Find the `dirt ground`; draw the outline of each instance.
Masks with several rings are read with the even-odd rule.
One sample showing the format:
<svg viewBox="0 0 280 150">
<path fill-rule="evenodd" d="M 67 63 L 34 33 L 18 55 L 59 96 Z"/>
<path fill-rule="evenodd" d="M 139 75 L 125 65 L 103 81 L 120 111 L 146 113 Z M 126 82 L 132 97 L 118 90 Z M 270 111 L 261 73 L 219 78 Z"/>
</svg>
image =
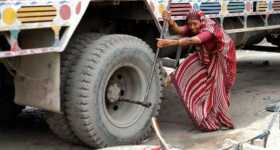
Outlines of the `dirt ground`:
<svg viewBox="0 0 280 150">
<path fill-rule="evenodd" d="M 208 133 L 201 132 L 194 127 L 186 114 L 176 93 L 174 88 L 165 89 L 165 100 L 162 106 L 161 112 L 159 117 L 160 121 L 160 125 L 164 136 L 169 144 L 183 149 L 202 150 L 206 149 L 209 150 L 220 148 L 226 138 L 230 138 L 236 140 L 243 140 L 252 137 L 263 130 L 267 125 L 273 114 L 264 111 L 264 106 L 280 99 L 280 53 L 254 52 L 240 51 L 238 54 L 238 77 L 236 86 L 232 89 L 231 112 L 236 128 L 235 130 L 220 131 Z M 68 144 L 55 137 L 51 132 L 43 119 L 41 111 L 36 110 L 27 110 L 18 118 L 15 126 L 7 128 L 0 128 L 0 149 L 7 150 L 89 150 L 89 148 Z M 278 129 L 279 125 L 279 120 L 273 129 L 272 135 L 269 140 L 268 149 L 279 149 L 280 143 L 280 134 Z M 153 137 L 146 143 L 153 144 L 157 143 L 157 140 Z M 265 62 L 269 59 L 269 63 Z"/>
</svg>

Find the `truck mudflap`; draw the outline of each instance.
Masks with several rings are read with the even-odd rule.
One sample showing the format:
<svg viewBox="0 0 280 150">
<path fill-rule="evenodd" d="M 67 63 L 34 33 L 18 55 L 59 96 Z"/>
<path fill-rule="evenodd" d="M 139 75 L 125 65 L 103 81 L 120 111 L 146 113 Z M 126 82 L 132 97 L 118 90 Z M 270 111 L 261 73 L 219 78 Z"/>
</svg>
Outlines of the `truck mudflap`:
<svg viewBox="0 0 280 150">
<path fill-rule="evenodd" d="M 0 51 L 0 58 L 4 58 L 18 56 L 36 54 L 54 52 L 60 52 L 64 50 L 87 8 L 90 1 L 91 0 L 27 0 L 8 0 L 0 2 L 0 9 L 1 13 L 0 24 L 0 33 L 7 39 L 10 49 Z M 19 46 L 18 38 L 20 33 L 25 30 L 43 29 L 44 28 L 48 28 L 52 30 L 54 37 L 55 41 L 52 45 L 48 47 L 44 47 L 28 49 L 24 49 Z M 62 36 L 62 28 L 64 31 Z"/>
<path fill-rule="evenodd" d="M 17 71 L 14 75 L 15 91 L 15 103 L 26 106 L 32 106 L 43 109 L 55 112 L 60 112 L 60 57 L 59 53 L 49 53 L 45 54 L 35 55 L 2 60 L 9 69 Z"/>
</svg>

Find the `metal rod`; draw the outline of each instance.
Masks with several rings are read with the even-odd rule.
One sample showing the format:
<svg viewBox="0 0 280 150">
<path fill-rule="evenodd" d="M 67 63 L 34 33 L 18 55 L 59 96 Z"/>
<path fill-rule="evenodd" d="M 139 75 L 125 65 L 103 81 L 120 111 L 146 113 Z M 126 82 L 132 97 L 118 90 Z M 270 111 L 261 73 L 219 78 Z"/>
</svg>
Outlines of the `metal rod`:
<svg viewBox="0 0 280 150">
<path fill-rule="evenodd" d="M 250 144 L 254 144 L 254 141 L 257 139 L 263 139 L 264 141 L 263 145 L 265 149 L 267 147 L 267 143 L 269 138 L 270 133 L 274 123 L 275 123 L 276 120 L 278 115 L 279 115 L 280 111 L 280 105 L 278 102 L 276 109 L 276 110 L 273 115 L 273 116 L 268 125 L 267 129 L 265 130 L 260 134 L 248 140 L 243 141 L 238 143 L 240 145 L 244 144 L 245 143 L 250 142 Z M 229 149 L 234 147 L 236 145 L 231 145 L 231 146 L 221 149 L 224 150 L 229 150 Z"/>
<path fill-rule="evenodd" d="M 175 66 L 176 64 L 175 68 L 179 68 L 178 67 L 180 63 L 180 60 L 182 51 L 182 47 L 178 46 L 177 49 L 176 58 L 176 62 Z"/>
<path fill-rule="evenodd" d="M 152 126 L 156 134 L 159 139 L 162 146 L 163 146 L 164 150 L 169 150 L 170 148 L 163 137 L 162 137 L 159 126 L 157 122 L 157 119 L 154 117 L 152 117 L 151 121 L 152 119 Z"/>
<path fill-rule="evenodd" d="M 119 99 L 118 102 L 124 102 L 133 104 L 140 105 L 147 108 L 150 108 L 152 104 L 150 103 L 146 103 L 138 101 L 131 100 L 127 99 Z"/>
<path fill-rule="evenodd" d="M 143 103 L 144 102 L 145 104 L 147 100 L 150 92 L 153 79 L 156 68 L 159 55 L 160 49 L 161 48 L 157 48 L 155 58 L 154 56 L 154 60 L 152 70 L 150 76 L 150 80 L 149 80 L 145 95 Z M 165 21 L 163 22 L 163 26 L 160 36 L 161 39 L 164 38 L 166 32 L 167 32 L 168 27 L 168 23 L 169 22 Z M 167 9 L 165 10 L 169 10 L 170 5 L 170 1 L 172 0 L 169 0 L 167 5 Z"/>
</svg>

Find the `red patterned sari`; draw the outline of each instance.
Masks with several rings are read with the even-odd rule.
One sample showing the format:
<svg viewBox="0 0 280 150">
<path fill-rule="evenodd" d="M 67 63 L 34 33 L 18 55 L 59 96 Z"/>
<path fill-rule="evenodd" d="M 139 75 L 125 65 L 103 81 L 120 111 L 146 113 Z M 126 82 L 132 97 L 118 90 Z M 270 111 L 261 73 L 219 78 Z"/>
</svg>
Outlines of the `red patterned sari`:
<svg viewBox="0 0 280 150">
<path fill-rule="evenodd" d="M 221 127 L 234 128 L 229 112 L 230 100 L 230 90 L 234 83 L 236 78 L 236 62 L 235 45 L 231 38 L 225 33 L 221 27 L 212 20 L 201 15 L 201 20 L 204 25 L 196 37 L 201 38 L 202 44 L 196 46 L 197 51 L 191 54 L 181 63 L 179 67 L 171 76 L 173 82 L 184 104 L 192 119 L 201 130 L 206 131 L 214 131 L 220 129 Z M 187 26 L 185 26 L 186 30 L 185 36 L 190 35 Z M 210 34 L 210 38 L 204 38 L 206 33 Z"/>
</svg>

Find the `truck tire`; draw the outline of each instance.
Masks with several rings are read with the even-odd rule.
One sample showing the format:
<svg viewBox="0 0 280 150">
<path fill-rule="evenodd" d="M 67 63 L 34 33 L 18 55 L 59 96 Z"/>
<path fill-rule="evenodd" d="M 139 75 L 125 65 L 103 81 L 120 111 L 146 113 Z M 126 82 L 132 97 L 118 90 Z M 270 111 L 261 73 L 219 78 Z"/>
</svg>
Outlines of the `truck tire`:
<svg viewBox="0 0 280 150">
<path fill-rule="evenodd" d="M 79 35 L 73 38 L 69 44 L 67 48 L 61 55 L 61 92 L 62 110 L 62 114 L 55 113 L 51 112 L 47 112 L 45 117 L 50 129 L 57 135 L 57 136 L 65 141 L 77 144 L 78 144 L 82 143 L 80 141 L 76 136 L 70 127 L 70 126 L 64 112 L 64 83 L 66 82 L 66 78 L 70 69 L 72 65 L 80 56 L 80 55 L 86 46 L 83 42 L 88 39 L 95 40 L 97 39 L 102 35 L 98 33 L 92 33 L 90 34 L 85 34 Z"/>
<path fill-rule="evenodd" d="M 251 32 L 242 32 L 229 34 L 230 36 L 234 41 L 237 48 L 242 48 L 249 47 L 262 41 L 266 35 L 266 32 L 264 31 L 255 31 Z M 243 28 L 243 24 L 236 18 L 228 18 L 224 24 L 224 29 L 229 30 L 227 29 L 232 29 Z M 248 22 L 248 26 L 254 26 L 262 23 L 262 21 L 261 20 L 253 19 L 249 19 Z"/>
<path fill-rule="evenodd" d="M 9 126 L 14 124 L 17 116 L 23 111 L 21 110 L 25 107 L 15 104 L 13 100 L 15 99 L 11 98 L 13 99 L 3 99 L 1 96 L 0 109 L 0 126 L 4 126 L 8 125 Z"/>
<path fill-rule="evenodd" d="M 266 37 L 267 41 L 274 45 L 278 46 L 279 48 L 280 46 L 280 37 L 279 33 L 270 33 L 272 34 L 268 34 Z"/>
<path fill-rule="evenodd" d="M 267 32 L 269 32 L 266 37 L 267 41 L 272 44 L 277 46 L 280 47 L 280 31 L 279 29 L 276 29 L 272 30 Z M 276 14 L 272 15 L 270 15 L 269 20 L 268 24 L 269 23 L 271 25 L 276 25 L 280 24 L 280 15 Z"/>
<path fill-rule="evenodd" d="M 69 74 L 65 91 L 65 97 L 66 113 L 71 126 L 76 135 L 86 144 L 95 148 L 127 144 L 135 144 L 140 142 L 148 136 L 151 130 L 150 118 L 158 114 L 162 97 L 162 92 L 163 86 L 162 82 L 160 64 L 158 64 L 148 100 L 153 105 L 149 108 L 145 108 L 139 105 L 123 102 L 119 102 L 120 97 L 137 101 L 143 101 L 144 96 L 149 78 L 154 56 L 152 50 L 146 43 L 135 37 L 115 34 L 102 37 L 94 42 L 88 42 L 86 49 L 72 69 Z"/>
<path fill-rule="evenodd" d="M 0 77 L 0 119 L 0 125 L 6 126 L 7 125 L 9 126 L 14 124 L 14 120 L 15 121 L 17 116 L 21 113 L 22 109 L 24 109 L 24 106 L 22 106 L 15 104 L 14 100 L 15 90 L 13 81 L 13 77 L 9 74 L 5 66 L 6 65 L 1 64 L 0 67 L 1 74 Z"/>
<path fill-rule="evenodd" d="M 255 31 L 251 32 L 245 32 L 245 36 L 246 42 L 245 47 L 249 47 L 259 43 L 264 39 L 267 34 L 267 31 Z M 263 23 L 263 21 L 259 19 L 248 19 L 247 23 L 248 27 L 253 27 L 255 26 Z"/>
</svg>

